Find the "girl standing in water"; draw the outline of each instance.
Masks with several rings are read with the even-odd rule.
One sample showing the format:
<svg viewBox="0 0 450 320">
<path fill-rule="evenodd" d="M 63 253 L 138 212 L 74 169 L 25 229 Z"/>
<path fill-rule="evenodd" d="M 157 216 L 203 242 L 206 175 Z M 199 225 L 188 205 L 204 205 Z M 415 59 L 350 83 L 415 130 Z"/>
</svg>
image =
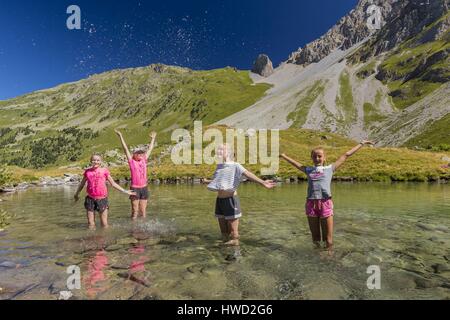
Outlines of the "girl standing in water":
<svg viewBox="0 0 450 320">
<path fill-rule="evenodd" d="M 147 168 L 148 160 L 154 147 L 156 136 L 156 132 L 151 132 L 150 136 L 151 140 L 150 145 L 147 151 L 141 150 L 135 150 L 132 155 L 128 148 L 121 132 L 115 129 L 116 134 L 118 135 L 127 158 L 131 174 L 131 188 L 135 193 L 135 195 L 130 196 L 131 206 L 131 217 L 134 221 L 138 216 L 145 218 L 149 195 L 148 187 Z"/>
<path fill-rule="evenodd" d="M 280 157 L 288 162 L 298 169 L 306 174 L 308 179 L 308 190 L 305 208 L 314 244 L 319 247 L 321 239 L 326 243 L 327 248 L 331 251 L 333 246 L 333 211 L 334 207 L 331 192 L 331 183 L 334 172 L 351 156 L 359 150 L 365 145 L 373 145 L 373 142 L 364 140 L 355 147 L 340 157 L 336 162 L 331 165 L 325 166 L 326 156 L 324 149 L 319 147 L 312 150 L 311 156 L 314 166 L 305 166 L 285 155 L 281 153 Z"/>
<path fill-rule="evenodd" d="M 85 170 L 82 180 L 74 196 L 75 201 L 79 201 L 79 194 L 87 182 L 87 195 L 84 204 L 87 214 L 88 224 L 90 229 L 95 229 L 95 211 L 99 212 L 102 227 L 107 228 L 108 226 L 108 211 L 109 207 L 108 196 L 108 190 L 106 184 L 107 180 L 112 186 L 112 187 L 121 192 L 131 196 L 135 195 L 135 192 L 124 189 L 115 182 L 111 176 L 109 170 L 101 167 L 102 163 L 101 155 L 95 154 L 91 156 L 91 167 Z"/>
<path fill-rule="evenodd" d="M 220 163 L 217 166 L 213 180 L 203 179 L 203 183 L 208 183 L 208 189 L 218 193 L 215 206 L 215 216 L 218 220 L 223 239 L 226 245 L 239 245 L 239 220 L 242 215 L 239 198 L 236 191 L 240 183 L 242 174 L 252 181 L 256 182 L 268 189 L 275 187 L 276 183 L 269 180 L 265 181 L 259 178 L 249 171 L 245 169 L 242 165 L 234 161 L 234 157 L 229 145 L 225 144 L 218 147 L 217 154 Z"/>
</svg>

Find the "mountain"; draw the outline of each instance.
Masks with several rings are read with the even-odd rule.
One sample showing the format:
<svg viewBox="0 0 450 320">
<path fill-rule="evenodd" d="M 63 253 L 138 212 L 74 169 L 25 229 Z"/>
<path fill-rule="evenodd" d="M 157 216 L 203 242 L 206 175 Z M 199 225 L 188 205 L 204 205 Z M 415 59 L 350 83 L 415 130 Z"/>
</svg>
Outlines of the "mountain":
<svg viewBox="0 0 450 320">
<path fill-rule="evenodd" d="M 93 76 L 87 79 L 36 92 L 0 103 L 0 163 L 37 168 L 49 165 L 58 165 L 84 158 L 94 151 L 101 152 L 119 147 L 113 129 L 121 127 L 127 140 L 132 145 L 148 143 L 148 132 L 153 129 L 160 133 L 158 141 L 169 142 L 171 131 L 175 128 L 192 128 L 194 120 L 201 120 L 207 125 L 234 113 L 252 104 L 260 98 L 269 87 L 267 84 L 254 85 L 246 71 L 240 71 L 230 67 L 207 71 L 195 71 L 185 68 L 157 64 L 146 67 L 133 69 L 117 70 Z"/>
<path fill-rule="evenodd" d="M 450 110 L 449 89 L 450 69 L 449 56 L 450 40 L 449 27 L 450 23 L 449 0 L 432 0 L 378 1 L 361 0 L 355 9 L 342 19 L 323 36 L 293 53 L 267 78 L 252 75 L 256 83 L 268 83 L 273 86 L 265 97 L 248 108 L 221 120 L 218 124 L 247 128 L 303 128 L 335 132 L 355 139 L 370 138 L 377 140 L 380 145 L 434 147 L 450 148 L 449 114 Z M 367 27 L 367 10 L 371 4 L 378 4 L 383 17 L 382 28 L 376 32 Z"/>
<path fill-rule="evenodd" d="M 35 168 L 64 165 L 86 159 L 94 151 L 102 152 L 118 148 L 118 142 L 112 129 L 121 128 L 130 145 L 147 144 L 147 131 L 154 130 L 160 132 L 158 142 L 162 144 L 170 142 L 170 134 L 175 127 L 191 129 L 195 120 L 202 120 L 204 125 L 225 125 L 243 128 L 309 129 L 334 133 L 353 139 L 373 138 L 382 146 L 400 146 L 429 148 L 448 151 L 450 147 L 450 67 L 449 0 L 361 0 L 355 8 L 320 38 L 290 54 L 288 59 L 271 72 L 269 57 L 263 56 L 263 67 L 270 67 L 266 77 L 229 67 L 215 70 L 199 71 L 156 64 L 140 68 L 117 70 L 92 76 L 87 79 L 0 102 L 0 163 Z M 381 30 L 373 30 L 367 26 L 368 16 L 367 11 L 371 5 L 378 5 L 382 16 Z"/>
</svg>

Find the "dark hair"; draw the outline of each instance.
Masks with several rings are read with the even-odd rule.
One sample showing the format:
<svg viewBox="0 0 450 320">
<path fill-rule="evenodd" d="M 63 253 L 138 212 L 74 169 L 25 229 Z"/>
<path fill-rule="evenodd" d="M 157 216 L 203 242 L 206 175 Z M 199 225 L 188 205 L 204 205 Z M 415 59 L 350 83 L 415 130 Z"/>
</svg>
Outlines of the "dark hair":
<svg viewBox="0 0 450 320">
<path fill-rule="evenodd" d="M 135 154 L 140 154 L 141 155 L 146 153 L 144 150 L 140 149 L 138 150 L 136 150 L 132 153 Z"/>
</svg>

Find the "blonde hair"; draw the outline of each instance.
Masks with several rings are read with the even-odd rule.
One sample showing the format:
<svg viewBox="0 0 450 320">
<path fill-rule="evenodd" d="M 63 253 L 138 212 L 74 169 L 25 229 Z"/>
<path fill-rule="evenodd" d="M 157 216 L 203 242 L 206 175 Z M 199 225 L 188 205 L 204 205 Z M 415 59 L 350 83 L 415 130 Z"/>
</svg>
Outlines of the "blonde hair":
<svg viewBox="0 0 450 320">
<path fill-rule="evenodd" d="M 234 152 L 230 145 L 231 144 L 226 143 L 222 143 L 224 144 L 220 144 L 217 148 L 216 153 L 218 155 L 220 154 L 225 161 L 234 161 Z M 218 151 L 221 150 L 221 152 Z"/>
<path fill-rule="evenodd" d="M 314 148 L 311 152 L 311 156 L 318 151 L 322 151 L 324 155 L 326 155 L 325 150 L 323 147 L 318 147 Z"/>
<path fill-rule="evenodd" d="M 90 160 L 92 161 L 94 157 L 97 157 L 95 156 L 99 157 L 101 161 L 103 160 L 102 155 L 99 153 L 93 153 L 91 156 Z"/>
</svg>

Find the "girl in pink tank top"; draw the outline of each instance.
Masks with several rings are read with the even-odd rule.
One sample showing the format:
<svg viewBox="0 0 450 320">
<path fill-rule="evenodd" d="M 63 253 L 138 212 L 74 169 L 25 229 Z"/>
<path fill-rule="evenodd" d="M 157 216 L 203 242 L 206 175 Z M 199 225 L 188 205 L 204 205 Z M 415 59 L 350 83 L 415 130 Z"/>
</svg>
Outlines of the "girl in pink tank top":
<svg viewBox="0 0 450 320">
<path fill-rule="evenodd" d="M 131 218 L 135 220 L 138 216 L 145 218 L 149 195 L 148 188 L 148 182 L 147 169 L 148 159 L 154 147 L 156 136 L 155 132 L 150 133 L 151 142 L 147 151 L 141 150 L 136 150 L 131 154 L 121 132 L 117 130 L 115 130 L 121 142 L 124 151 L 127 157 L 131 175 L 131 189 L 137 194 L 133 196 L 130 196 L 131 206 Z"/>
<path fill-rule="evenodd" d="M 126 194 L 131 196 L 135 195 L 135 192 L 123 189 L 112 178 L 108 169 L 101 167 L 102 163 L 101 155 L 95 154 L 91 156 L 91 167 L 85 170 L 82 180 L 74 196 L 75 201 L 79 201 L 79 194 L 87 183 L 87 189 L 86 187 L 87 194 L 84 205 L 87 212 L 88 224 L 91 229 L 95 229 L 95 211 L 99 212 L 102 227 L 108 227 L 108 219 L 107 221 L 109 207 L 108 198 L 108 191 L 106 183 L 108 181 L 112 186 L 114 188 Z"/>
</svg>

